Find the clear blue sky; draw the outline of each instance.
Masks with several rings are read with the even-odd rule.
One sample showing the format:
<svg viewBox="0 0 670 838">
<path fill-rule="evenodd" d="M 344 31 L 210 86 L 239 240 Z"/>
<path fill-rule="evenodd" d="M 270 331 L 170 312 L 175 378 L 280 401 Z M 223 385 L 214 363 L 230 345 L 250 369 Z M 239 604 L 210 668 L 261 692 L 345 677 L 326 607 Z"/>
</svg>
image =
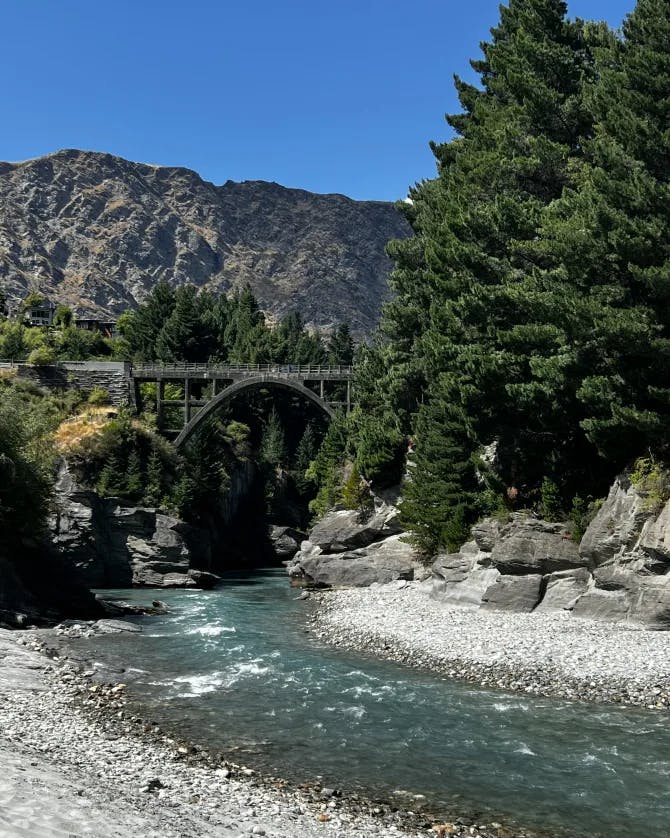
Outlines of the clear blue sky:
<svg viewBox="0 0 670 838">
<path fill-rule="evenodd" d="M 478 45 L 498 19 L 497 0 L 206 0 L 3 0 L 0 73 L 3 83 L 0 159 L 16 161 L 71 147 L 106 151 L 138 161 L 193 168 L 210 181 L 261 179 L 321 192 L 340 192 L 356 198 L 393 199 L 403 197 L 409 185 L 435 173 L 427 141 L 448 136 L 443 114 L 457 109 L 451 74 L 468 75 L 468 59 L 479 55 Z M 569 4 L 570 15 L 605 20 L 618 27 L 635 0 L 573 0 Z"/>
</svg>

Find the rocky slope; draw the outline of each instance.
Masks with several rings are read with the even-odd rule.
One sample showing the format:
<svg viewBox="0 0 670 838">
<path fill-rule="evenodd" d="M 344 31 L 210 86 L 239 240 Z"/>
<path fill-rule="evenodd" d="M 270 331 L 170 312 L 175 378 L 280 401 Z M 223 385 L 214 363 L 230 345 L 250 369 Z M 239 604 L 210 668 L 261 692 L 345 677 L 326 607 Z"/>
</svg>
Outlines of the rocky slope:
<svg viewBox="0 0 670 838">
<path fill-rule="evenodd" d="M 619 476 L 579 544 L 574 541 L 568 524 L 544 521 L 527 511 L 511 514 L 503 519 L 488 518 L 473 527 L 470 540 L 455 553 L 440 553 L 432 565 L 432 576 L 422 584 L 434 599 L 446 604 L 489 612 L 570 613 L 574 616 L 670 631 L 670 501 L 660 503 L 623 474 Z M 375 582 L 424 579 L 419 559 L 399 533 L 400 527 L 391 507 L 382 506 L 367 522 L 360 522 L 354 512 L 334 512 L 325 517 L 311 533 L 287 568 L 294 583 L 316 587 L 364 587 Z"/>
<path fill-rule="evenodd" d="M 67 150 L 18 164 L 0 163 L 0 285 L 11 299 L 18 300 L 31 288 L 74 307 L 82 314 L 114 316 L 139 303 L 160 278 L 177 285 L 187 282 L 216 291 L 225 291 L 249 282 L 264 309 L 278 317 L 297 308 L 308 322 L 319 325 L 348 320 L 356 333 L 366 333 L 376 322 L 382 300 L 387 294 L 386 280 L 391 264 L 383 252 L 387 240 L 410 234 L 405 221 L 390 203 L 352 200 L 340 195 L 320 195 L 261 181 L 212 185 L 188 169 L 144 165 L 101 153 Z"/>
<path fill-rule="evenodd" d="M 62 559 L 83 583 L 91 587 L 106 588 L 136 586 L 173 587 L 211 587 L 219 578 L 206 570 L 211 564 L 211 544 L 207 533 L 197 529 L 159 509 L 130 506 L 97 496 L 96 492 L 80 485 L 70 471 L 67 462 L 62 460 L 56 482 L 54 509 L 50 520 L 51 540 Z"/>
</svg>

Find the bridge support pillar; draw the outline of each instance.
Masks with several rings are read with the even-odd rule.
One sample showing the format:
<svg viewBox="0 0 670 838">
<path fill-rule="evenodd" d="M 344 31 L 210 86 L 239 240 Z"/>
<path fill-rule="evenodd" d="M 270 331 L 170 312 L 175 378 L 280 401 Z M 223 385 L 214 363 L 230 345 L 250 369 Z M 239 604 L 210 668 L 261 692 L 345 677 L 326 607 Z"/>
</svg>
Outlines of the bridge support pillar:
<svg viewBox="0 0 670 838">
<path fill-rule="evenodd" d="M 351 383 L 349 379 L 346 382 L 346 407 L 347 415 L 351 410 Z"/>
<path fill-rule="evenodd" d="M 190 422 L 191 416 L 191 381 L 187 376 L 184 380 L 184 424 L 186 425 Z"/>
<path fill-rule="evenodd" d="M 160 378 L 157 380 L 156 395 L 156 405 L 157 423 L 159 427 L 162 418 L 165 389 L 164 379 Z"/>
<path fill-rule="evenodd" d="M 320 397 L 323 401 L 324 397 L 324 381 L 322 378 L 320 381 Z"/>
</svg>

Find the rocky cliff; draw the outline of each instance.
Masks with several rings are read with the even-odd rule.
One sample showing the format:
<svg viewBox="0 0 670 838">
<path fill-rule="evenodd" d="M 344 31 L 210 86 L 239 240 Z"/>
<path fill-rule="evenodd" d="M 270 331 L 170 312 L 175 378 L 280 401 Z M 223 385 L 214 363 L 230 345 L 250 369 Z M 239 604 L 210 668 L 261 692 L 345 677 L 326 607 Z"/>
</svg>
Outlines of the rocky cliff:
<svg viewBox="0 0 670 838">
<path fill-rule="evenodd" d="M 216 291 L 226 291 L 249 282 L 262 307 L 277 317 L 298 309 L 309 324 L 322 325 L 348 320 L 357 334 L 368 332 L 377 320 L 381 303 L 388 293 L 386 283 L 391 264 L 383 252 L 387 240 L 408 235 L 410 229 L 391 203 L 353 200 L 340 195 L 320 195 L 259 181 L 212 185 L 190 170 L 134 163 L 108 154 L 68 150 L 21 163 L 0 163 L 0 284 L 14 301 L 34 289 L 76 308 L 82 314 L 114 316 L 139 303 L 160 278 L 177 285 L 187 282 Z"/>
<path fill-rule="evenodd" d="M 88 586 L 102 588 L 137 586 L 176 587 L 210 587 L 218 581 L 218 577 L 208 572 L 211 562 L 210 540 L 207 534 L 160 510 L 128 506 L 110 499 L 102 499 L 95 492 L 79 485 L 64 460 L 60 466 L 56 485 L 54 510 L 50 523 L 52 541 L 63 561 L 73 568 L 78 578 Z"/>
<path fill-rule="evenodd" d="M 578 545 L 572 539 L 565 524 L 542 521 L 528 513 L 516 513 L 505 521 L 487 519 L 472 529 L 472 541 L 465 544 L 458 553 L 439 555 L 433 566 L 433 594 L 442 601 L 487 610 L 537 611 L 566 610 L 579 617 L 634 624 L 654 629 L 670 629 L 670 502 L 657 505 L 639 488 L 632 484 L 627 475 L 622 475 L 614 483 L 607 498 Z"/>
</svg>

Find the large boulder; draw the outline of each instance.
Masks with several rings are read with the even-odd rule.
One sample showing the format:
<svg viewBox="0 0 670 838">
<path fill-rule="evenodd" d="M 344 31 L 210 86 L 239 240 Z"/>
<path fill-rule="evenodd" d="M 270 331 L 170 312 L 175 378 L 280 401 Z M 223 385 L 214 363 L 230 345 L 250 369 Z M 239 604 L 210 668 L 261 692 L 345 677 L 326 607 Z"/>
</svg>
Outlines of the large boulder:
<svg viewBox="0 0 670 838">
<path fill-rule="evenodd" d="M 275 555 L 284 560 L 292 558 L 300 549 L 301 544 L 305 538 L 305 534 L 295 529 L 285 526 L 271 526 L 268 533 L 269 538 L 272 544 Z"/>
<path fill-rule="evenodd" d="M 537 611 L 572 611 L 578 598 L 588 590 L 591 580 L 591 575 L 587 569 L 583 568 L 573 570 L 561 571 L 550 574 L 544 578 L 545 588 L 544 595 L 537 607 Z"/>
<path fill-rule="evenodd" d="M 302 549 L 288 569 L 292 584 L 310 587 L 324 588 L 345 587 L 366 587 L 374 583 L 386 583 L 400 579 L 411 580 L 424 578 L 428 570 L 420 563 L 415 549 L 396 535 L 360 549 L 330 555 L 310 543 L 307 552 Z"/>
<path fill-rule="evenodd" d="M 459 553 L 439 554 L 432 566 L 433 580 L 431 596 L 446 603 L 469 607 L 479 607 L 484 594 L 499 577 L 500 573 L 497 569 L 486 565 L 485 554 L 479 552 L 476 542 L 470 542 L 462 547 Z M 479 563 L 483 557 L 485 563 Z"/>
<path fill-rule="evenodd" d="M 375 542 L 402 531 L 399 521 L 399 514 L 397 508 L 380 501 L 372 513 L 363 513 L 353 510 L 339 510 L 328 513 L 309 533 L 309 541 L 326 553 L 336 553 L 367 546 Z"/>
<path fill-rule="evenodd" d="M 578 546 L 572 539 L 571 534 L 564 524 L 547 522 L 528 514 L 518 513 L 512 516 L 512 520 L 498 530 L 498 537 L 492 544 L 490 559 L 491 564 L 503 574 L 525 574 L 532 573 L 549 574 L 563 570 L 568 570 L 585 565 L 587 561 L 580 556 Z"/>
<path fill-rule="evenodd" d="M 530 612 L 537 606 L 541 597 L 542 576 L 538 574 L 530 574 L 526 575 L 500 575 L 493 584 L 489 586 L 482 596 L 481 608 L 485 610 L 498 610 L 522 612 Z"/>
</svg>

